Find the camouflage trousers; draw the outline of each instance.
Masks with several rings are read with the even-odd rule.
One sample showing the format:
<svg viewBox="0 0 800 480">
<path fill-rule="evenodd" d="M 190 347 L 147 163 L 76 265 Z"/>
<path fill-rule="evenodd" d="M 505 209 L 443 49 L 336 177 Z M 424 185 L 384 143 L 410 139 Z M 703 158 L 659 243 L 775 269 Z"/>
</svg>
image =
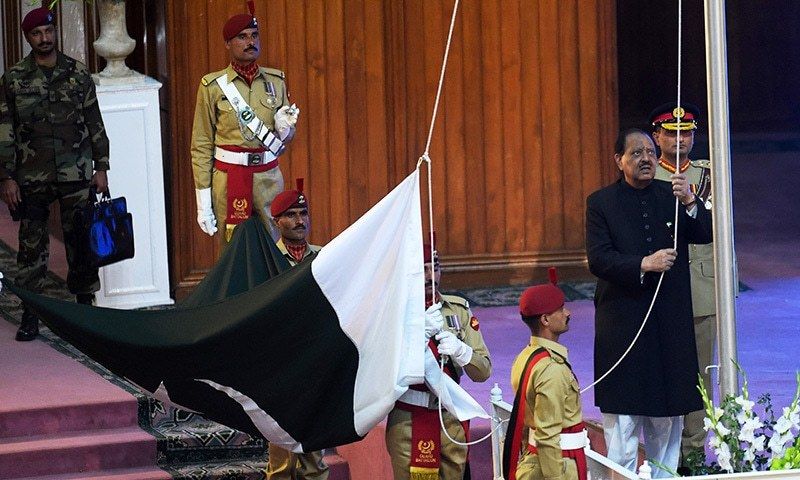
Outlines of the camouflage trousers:
<svg viewBox="0 0 800 480">
<path fill-rule="evenodd" d="M 19 237 L 19 249 L 17 260 L 19 271 L 15 282 L 22 287 L 34 292 L 43 292 L 49 256 L 49 234 L 48 229 L 49 207 L 56 199 L 59 203 L 62 228 L 68 266 L 67 287 L 72 294 L 97 292 L 100 286 L 97 268 L 93 268 L 82 261 L 79 242 L 81 237 L 77 223 L 76 216 L 87 203 L 89 192 L 89 184 L 85 182 L 67 182 L 63 183 L 48 183 L 20 186 L 25 212 L 20 220 Z"/>
</svg>

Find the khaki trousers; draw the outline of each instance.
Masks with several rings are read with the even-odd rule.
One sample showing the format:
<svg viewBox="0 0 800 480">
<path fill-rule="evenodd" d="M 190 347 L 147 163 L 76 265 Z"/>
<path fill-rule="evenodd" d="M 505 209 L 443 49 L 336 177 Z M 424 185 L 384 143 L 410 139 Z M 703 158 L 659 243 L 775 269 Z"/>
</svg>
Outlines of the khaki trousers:
<svg viewBox="0 0 800 480">
<path fill-rule="evenodd" d="M 270 444 L 268 447 L 268 459 L 267 480 L 327 480 L 329 475 L 329 469 L 323 460 L 323 453 L 319 451 L 300 454 L 293 453 L 280 447 Z"/>
<path fill-rule="evenodd" d="M 253 173 L 253 199 L 254 207 L 252 211 L 256 212 L 274 239 L 279 238 L 279 233 L 271 218 L 270 208 L 273 200 L 278 194 L 284 190 L 284 180 L 279 166 L 268 171 Z M 222 234 L 222 243 L 226 243 L 227 194 L 227 173 L 214 168 L 212 175 L 212 197 L 214 213 L 217 221 L 218 235 Z"/>
<path fill-rule="evenodd" d="M 396 408 L 389 413 L 386 430 L 386 447 L 390 456 L 395 480 L 410 480 L 410 464 L 412 433 L 411 413 L 400 409 Z M 441 455 L 439 473 L 440 479 L 447 480 L 462 480 L 465 471 L 467 456 L 467 447 L 454 444 L 442 432 L 440 436 L 441 446 Z M 465 435 L 460 422 L 449 412 L 443 410 L 443 419 L 448 432 L 452 438 L 460 442 L 465 442 Z"/>
<path fill-rule="evenodd" d="M 517 467 L 517 471 L 516 476 L 517 480 L 546 480 L 542 471 L 538 455 L 528 452 L 527 448 Z M 564 464 L 564 470 L 561 479 L 566 480 L 578 480 L 578 472 L 577 465 L 574 459 L 570 458 L 563 458 Z"/>
</svg>

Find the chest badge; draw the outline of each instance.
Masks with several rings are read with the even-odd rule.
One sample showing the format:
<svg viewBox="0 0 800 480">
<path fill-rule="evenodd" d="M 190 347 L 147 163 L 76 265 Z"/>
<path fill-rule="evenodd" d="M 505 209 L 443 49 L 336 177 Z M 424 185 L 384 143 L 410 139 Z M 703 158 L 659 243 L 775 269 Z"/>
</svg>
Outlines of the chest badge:
<svg viewBox="0 0 800 480">
<path fill-rule="evenodd" d="M 268 81 L 266 85 L 267 99 L 266 97 L 265 103 L 269 108 L 274 109 L 278 106 L 278 101 L 275 88 L 273 82 Z"/>
<path fill-rule="evenodd" d="M 245 125 L 249 123 L 255 118 L 255 114 L 252 108 L 248 106 L 246 108 L 242 109 L 239 115 L 241 120 Z"/>
</svg>

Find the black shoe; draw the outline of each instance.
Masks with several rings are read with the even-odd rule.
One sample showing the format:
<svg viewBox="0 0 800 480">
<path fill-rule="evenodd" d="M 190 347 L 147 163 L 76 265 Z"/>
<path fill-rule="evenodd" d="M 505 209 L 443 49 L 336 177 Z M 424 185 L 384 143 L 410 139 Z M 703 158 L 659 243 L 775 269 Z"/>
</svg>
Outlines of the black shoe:
<svg viewBox="0 0 800 480">
<path fill-rule="evenodd" d="M 38 327 L 39 319 L 35 314 L 26 308 L 23 312 L 21 323 L 15 337 L 16 341 L 31 341 L 37 336 L 39 331 Z"/>
<path fill-rule="evenodd" d="M 92 293 L 82 293 L 76 295 L 76 300 L 78 304 L 92 305 L 95 299 L 95 295 Z"/>
</svg>

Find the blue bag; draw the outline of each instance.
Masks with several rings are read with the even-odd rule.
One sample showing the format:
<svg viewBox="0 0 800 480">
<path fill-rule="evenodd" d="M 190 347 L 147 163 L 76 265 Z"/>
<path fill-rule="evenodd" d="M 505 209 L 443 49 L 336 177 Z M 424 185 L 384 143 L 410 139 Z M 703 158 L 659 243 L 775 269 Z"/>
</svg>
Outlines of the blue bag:
<svg viewBox="0 0 800 480">
<path fill-rule="evenodd" d="M 84 245 L 88 263 L 97 268 L 134 257 L 134 242 L 132 216 L 127 210 L 126 197 L 111 198 L 108 192 L 102 194 L 100 200 L 96 201 L 96 192 L 93 186 L 90 190 L 89 205 L 84 209 L 83 218 L 85 237 Z"/>
</svg>

